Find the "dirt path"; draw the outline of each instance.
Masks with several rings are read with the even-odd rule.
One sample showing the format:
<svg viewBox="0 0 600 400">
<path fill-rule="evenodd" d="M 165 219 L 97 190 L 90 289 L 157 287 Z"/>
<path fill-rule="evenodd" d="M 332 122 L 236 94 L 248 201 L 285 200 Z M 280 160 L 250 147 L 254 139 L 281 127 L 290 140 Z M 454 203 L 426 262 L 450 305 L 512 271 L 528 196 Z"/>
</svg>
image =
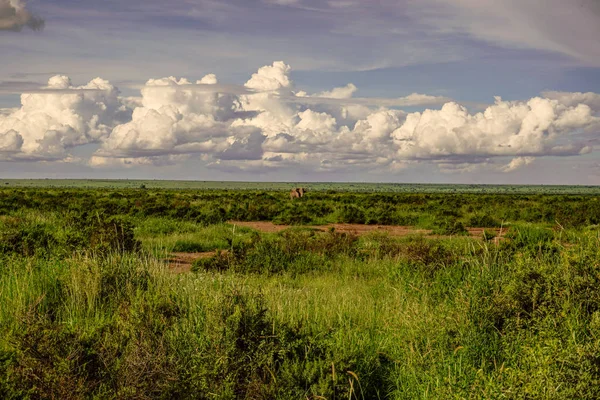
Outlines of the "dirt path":
<svg viewBox="0 0 600 400">
<path fill-rule="evenodd" d="M 419 229 L 409 226 L 372 225 L 356 224 L 327 224 L 329 225 L 311 226 L 304 226 L 304 227 L 326 232 L 332 227 L 338 232 L 350 233 L 361 236 L 373 232 L 386 232 L 391 236 L 400 237 L 412 234 L 420 234 L 427 235 L 431 234 L 431 230 Z M 179 252 L 171 253 L 171 257 L 166 260 L 172 272 L 177 273 L 182 273 L 190 271 L 194 261 L 200 258 L 208 258 L 214 256 L 217 252 L 207 252 L 191 253 Z M 291 227 L 288 225 L 279 225 L 266 221 L 255 221 L 251 222 L 235 221 L 229 221 L 230 224 L 250 228 L 267 233 L 277 233 Z M 496 243 L 506 233 L 506 229 L 502 230 L 499 228 L 467 228 L 470 237 L 481 238 L 484 230 L 493 232 L 497 236 L 494 241 Z M 435 235 L 431 238 L 439 238 L 444 236 Z"/>
<path fill-rule="evenodd" d="M 326 224 L 328 225 L 309 226 L 304 227 L 322 231 L 327 231 L 332 227 L 338 232 L 352 233 L 361 236 L 373 232 L 386 232 L 393 236 L 401 237 L 413 234 L 422 234 L 427 235 L 431 234 L 431 230 L 419 229 L 409 226 L 376 225 L 354 224 Z M 237 221 L 229 221 L 229 223 L 234 225 L 251 228 L 263 232 L 272 233 L 281 231 L 289 228 L 289 225 L 277 225 L 268 221 L 253 221 L 249 222 Z M 467 228 L 470 236 L 477 237 L 482 237 L 484 229 L 487 231 L 493 232 L 497 235 L 503 234 L 499 228 Z"/>
<path fill-rule="evenodd" d="M 181 273 L 188 272 L 191 270 L 193 262 L 198 259 L 203 258 L 209 258 L 215 255 L 217 253 L 213 251 L 211 252 L 203 252 L 193 253 L 177 252 L 171 253 L 171 257 L 166 260 L 168 262 L 170 270 L 175 273 Z"/>
</svg>

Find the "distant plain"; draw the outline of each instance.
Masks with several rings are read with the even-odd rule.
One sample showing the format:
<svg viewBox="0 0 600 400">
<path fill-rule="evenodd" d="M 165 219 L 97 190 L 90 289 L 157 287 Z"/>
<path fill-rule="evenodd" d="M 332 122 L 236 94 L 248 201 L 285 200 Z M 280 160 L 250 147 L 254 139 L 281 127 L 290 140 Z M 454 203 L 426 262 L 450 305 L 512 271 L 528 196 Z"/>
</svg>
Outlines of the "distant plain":
<svg viewBox="0 0 600 400">
<path fill-rule="evenodd" d="M 480 193 L 499 194 L 503 193 L 520 194 L 600 194 L 600 186 L 580 185 L 498 185 L 476 184 L 426 184 L 404 183 L 375 183 L 353 182 L 264 182 L 218 181 L 160 180 L 140 180 L 80 179 L 0 179 L 0 185 L 7 187 L 54 188 L 105 188 L 116 189 L 144 187 L 150 189 L 185 189 L 208 190 L 258 190 L 271 191 L 288 190 L 293 187 L 302 186 L 314 191 L 372 192 L 407 193 Z"/>
</svg>

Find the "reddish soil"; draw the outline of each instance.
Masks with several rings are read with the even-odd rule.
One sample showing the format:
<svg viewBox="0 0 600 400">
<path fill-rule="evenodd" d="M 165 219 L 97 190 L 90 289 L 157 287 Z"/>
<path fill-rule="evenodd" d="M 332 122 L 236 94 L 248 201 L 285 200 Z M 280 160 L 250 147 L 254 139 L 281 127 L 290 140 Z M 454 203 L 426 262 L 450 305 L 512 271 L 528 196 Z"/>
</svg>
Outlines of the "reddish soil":
<svg viewBox="0 0 600 400">
<path fill-rule="evenodd" d="M 327 231 L 332 228 L 339 232 L 351 233 L 357 235 L 364 235 L 373 232 L 385 232 L 392 236 L 400 237 L 412 234 L 422 234 L 427 235 L 431 234 L 431 230 L 418 229 L 408 226 L 373 225 L 353 224 L 329 224 L 318 226 L 304 226 L 304 227 L 321 231 Z M 189 253 L 181 252 L 171 253 L 171 257 L 165 261 L 167 261 L 172 272 L 177 273 L 189 272 L 194 261 L 200 258 L 208 258 L 214 256 L 217 252 L 211 252 Z M 263 221 L 250 222 L 234 221 L 230 221 L 231 224 L 254 229 L 259 231 L 268 233 L 279 232 L 289 228 L 289 225 L 277 225 L 271 222 Z M 498 236 L 493 240 L 496 244 L 508 230 L 502 230 L 498 228 L 467 228 L 471 237 L 482 238 L 484 229 L 494 233 Z M 432 237 L 442 237 L 436 235 Z"/>
<path fill-rule="evenodd" d="M 427 235 L 431 234 L 431 230 L 421 229 L 416 229 L 410 226 L 373 225 L 355 224 L 327 224 L 329 225 L 311 226 L 304 226 L 307 228 L 323 231 L 327 231 L 332 227 L 338 232 L 352 233 L 358 235 L 364 235 L 373 232 L 386 232 L 393 236 L 406 236 L 412 234 L 422 234 Z M 230 221 L 231 224 L 250 228 L 263 232 L 279 232 L 289 228 L 289 225 L 277 225 L 271 222 L 265 221 L 246 222 L 240 221 Z M 499 236 L 503 235 L 506 230 L 502 231 L 498 228 L 467 228 L 471 237 L 482 237 L 484 229 L 494 233 Z"/>
<path fill-rule="evenodd" d="M 191 268 L 194 261 L 200 258 L 208 258 L 213 256 L 217 253 L 215 252 L 185 253 L 186 252 L 174 252 L 176 253 L 171 253 L 171 257 L 166 260 L 169 264 L 170 270 L 175 273 L 180 273 L 189 272 Z"/>
</svg>

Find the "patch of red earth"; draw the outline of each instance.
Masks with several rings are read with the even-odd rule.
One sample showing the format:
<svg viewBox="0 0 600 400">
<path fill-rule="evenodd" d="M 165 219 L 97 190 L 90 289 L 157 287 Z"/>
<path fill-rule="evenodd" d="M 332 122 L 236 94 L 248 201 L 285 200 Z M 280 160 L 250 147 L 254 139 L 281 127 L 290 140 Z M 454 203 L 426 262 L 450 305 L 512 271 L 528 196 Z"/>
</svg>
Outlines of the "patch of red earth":
<svg viewBox="0 0 600 400">
<path fill-rule="evenodd" d="M 305 227 L 321 231 L 327 231 L 332 227 L 338 232 L 350 233 L 356 235 L 364 235 L 373 232 L 385 232 L 392 236 L 400 237 L 415 234 L 430 234 L 431 230 L 418 229 L 408 226 L 373 225 L 351 224 L 329 224 L 320 226 L 305 226 Z M 190 271 L 194 262 L 198 259 L 203 258 L 210 258 L 217 254 L 215 250 L 211 252 L 205 252 L 193 253 L 179 252 L 171 253 L 171 257 L 166 260 L 168 262 L 170 270 L 175 273 L 184 273 Z M 231 224 L 239 226 L 251 228 L 266 233 L 277 233 L 291 227 L 288 225 L 277 225 L 271 222 L 265 221 L 244 222 L 240 221 L 230 221 Z M 482 238 L 484 230 L 492 232 L 497 236 L 493 241 L 497 244 L 499 240 L 503 237 L 508 229 L 492 228 L 467 228 L 471 237 Z M 434 237 L 443 237 L 437 235 Z"/>
<path fill-rule="evenodd" d="M 377 225 L 351 224 L 327 224 L 329 225 L 311 226 L 303 226 L 307 228 L 323 231 L 327 231 L 332 228 L 339 232 L 351 233 L 357 235 L 364 235 L 373 232 L 386 232 L 391 236 L 405 236 L 413 234 L 422 234 L 426 235 L 431 234 L 431 230 L 419 229 L 409 226 Z M 234 225 L 251 228 L 262 232 L 271 233 L 278 232 L 290 228 L 290 225 L 277 225 L 268 221 L 252 221 L 248 222 L 240 221 L 229 221 L 229 223 Z M 466 228 L 471 236 L 481 238 L 484 230 L 492 232 L 497 236 L 503 236 L 506 231 L 499 228 Z"/>
<path fill-rule="evenodd" d="M 252 221 L 248 222 L 238 221 L 228 221 L 228 223 L 239 226 L 251 228 L 262 232 L 269 233 L 275 233 L 289 228 L 289 225 L 277 225 L 271 222 L 267 221 Z"/>
<path fill-rule="evenodd" d="M 170 270 L 175 273 L 182 273 L 190 271 L 194 261 L 201 258 L 209 258 L 215 255 L 217 253 L 213 251 L 213 252 L 188 253 L 182 252 L 177 252 L 171 253 L 171 257 L 166 260 L 168 262 Z"/>
</svg>

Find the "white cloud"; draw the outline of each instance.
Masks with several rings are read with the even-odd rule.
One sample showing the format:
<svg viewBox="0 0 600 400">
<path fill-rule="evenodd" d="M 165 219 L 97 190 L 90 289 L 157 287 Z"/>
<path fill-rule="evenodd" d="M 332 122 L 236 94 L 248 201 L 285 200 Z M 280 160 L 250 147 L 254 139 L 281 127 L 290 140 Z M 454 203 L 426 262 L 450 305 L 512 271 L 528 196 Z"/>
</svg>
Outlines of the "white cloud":
<svg viewBox="0 0 600 400">
<path fill-rule="evenodd" d="M 205 86 L 217 85 L 217 79 L 214 74 L 210 74 L 195 83 L 173 77 L 158 79 L 150 79 L 141 90 L 142 98 L 138 102 L 139 106 L 134 109 L 131 120 L 127 123 L 116 126 L 97 152 L 92 161 L 93 165 L 113 165 L 109 158 L 121 158 L 131 164 L 131 159 L 140 158 L 146 163 L 156 162 L 161 164 L 172 155 L 211 154 L 216 158 L 233 159 L 255 159 L 261 157 L 262 151 L 257 151 L 257 143 L 261 143 L 264 138 L 257 128 L 231 126 L 231 121 L 247 114 L 240 107 L 237 96 L 205 90 Z"/>
<path fill-rule="evenodd" d="M 84 86 L 73 87 L 68 77 L 58 75 L 51 78 L 44 92 L 21 94 L 21 107 L 0 115 L 0 146 L 3 150 L 1 159 L 60 159 L 68 156 L 68 149 L 81 145 L 96 142 L 109 135 L 118 121 L 129 118 L 128 112 L 119 100 L 117 89 L 108 82 L 99 78 L 94 79 Z"/>
<path fill-rule="evenodd" d="M 404 97 L 394 98 L 378 98 L 374 97 L 366 98 L 362 98 L 352 97 L 357 90 L 357 88 L 354 84 L 350 83 L 343 87 L 338 87 L 331 90 L 310 95 L 303 91 L 296 92 L 294 96 L 281 96 L 281 100 L 309 105 L 321 105 L 328 104 L 336 106 L 348 105 L 353 106 L 363 106 L 367 107 L 371 106 L 386 107 L 404 107 L 434 105 L 443 104 L 452 101 L 449 97 L 436 96 L 414 93 Z"/>
<path fill-rule="evenodd" d="M 338 99 L 346 99 L 351 98 L 358 88 L 354 84 L 350 83 L 343 87 L 339 87 L 335 88 L 330 91 L 326 91 L 316 94 L 315 97 L 327 98 Z"/>
<path fill-rule="evenodd" d="M 589 92 L 584 93 L 580 92 L 569 92 L 551 91 L 547 91 L 542 93 L 543 96 L 550 99 L 556 100 L 565 105 L 570 107 L 580 105 L 578 104 L 583 104 L 588 106 L 592 109 L 597 111 L 600 110 L 600 94 Z"/>
<path fill-rule="evenodd" d="M 291 86 L 291 82 L 289 78 L 289 74 L 291 71 L 291 67 L 282 61 L 276 61 L 270 66 L 264 66 L 259 69 L 257 73 L 254 73 L 249 81 L 244 85 L 248 88 L 260 91 L 273 91 L 282 88 Z"/>
<path fill-rule="evenodd" d="M 504 172 L 511 172 L 529 164 L 533 163 L 536 159 L 533 157 L 516 157 L 511 160 L 510 163 L 500 168 Z"/>
<path fill-rule="evenodd" d="M 19 151 L 23 144 L 23 138 L 19 133 L 14 130 L 10 130 L 0 134 L 0 152 L 9 152 L 11 153 Z"/>
<path fill-rule="evenodd" d="M 67 150 L 79 145 L 96 142 L 102 144 L 88 163 L 93 166 L 167 165 L 197 158 L 205 165 L 227 171 L 238 169 L 249 171 L 292 169 L 296 171 L 393 171 L 423 162 L 435 164 L 443 172 L 470 172 L 482 167 L 508 172 L 530 164 L 534 157 L 555 156 L 576 156 L 593 151 L 600 122 L 595 94 L 553 92 L 524 101 L 504 101 L 499 98 L 482 112 L 472 113 L 462 106 L 448 99 L 419 94 L 393 99 L 353 98 L 357 88 L 352 84 L 311 95 L 296 89 L 290 75 L 291 67 L 281 61 L 261 68 L 242 86 L 220 84 L 215 75 L 210 74 L 195 82 L 173 77 L 149 80 L 141 89 L 141 97 L 121 99 L 112 85 L 98 78 L 84 86 L 74 87 L 66 76 L 51 77 L 46 93 L 23 94 L 22 107 L 0 115 L 0 156 L 4 159 L 72 159 Z M 385 105 L 431 103 L 448 100 L 441 108 L 409 113 Z M 508 165 L 503 165 L 506 157 L 514 158 Z M 124 104 L 134 108 L 130 116 Z"/>
<path fill-rule="evenodd" d="M 437 159 L 452 156 L 475 157 L 513 156 L 576 155 L 587 145 L 584 139 L 576 135 L 581 130 L 593 124 L 598 124 L 599 118 L 593 116 L 589 106 L 582 104 L 575 106 L 566 106 L 554 100 L 537 97 L 524 102 L 508 102 L 497 98 L 496 103 L 481 113 L 471 114 L 463 107 L 455 103 L 447 103 L 439 110 L 426 110 L 421 113 L 410 113 L 401 127 L 392 133 L 395 142 L 398 147 L 398 156 L 405 158 Z"/>
<path fill-rule="evenodd" d="M 132 168 L 142 166 L 151 166 L 155 167 L 160 166 L 168 166 L 173 165 L 187 161 L 190 156 L 186 154 L 182 155 L 165 155 L 136 157 L 117 157 L 119 158 L 111 157 L 93 156 L 88 160 L 88 164 L 92 167 L 101 168 L 112 168 L 116 167 L 121 168 Z"/>
</svg>

